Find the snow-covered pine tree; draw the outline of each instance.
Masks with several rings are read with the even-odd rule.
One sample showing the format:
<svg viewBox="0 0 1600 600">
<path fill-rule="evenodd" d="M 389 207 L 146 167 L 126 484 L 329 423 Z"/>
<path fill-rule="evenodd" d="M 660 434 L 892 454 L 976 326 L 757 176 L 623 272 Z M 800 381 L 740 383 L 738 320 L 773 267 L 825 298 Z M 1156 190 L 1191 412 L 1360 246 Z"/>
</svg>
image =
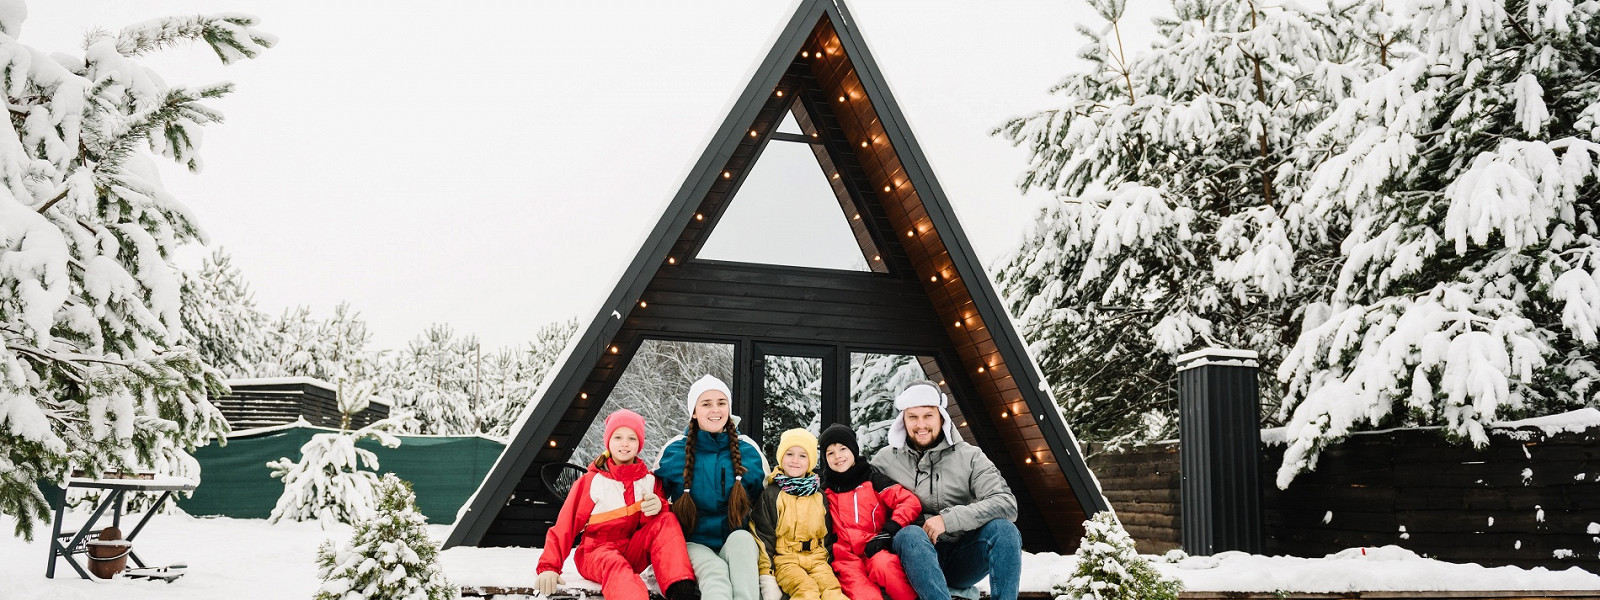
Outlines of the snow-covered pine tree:
<svg viewBox="0 0 1600 600">
<path fill-rule="evenodd" d="M 356 446 L 356 442 L 369 437 L 390 448 L 398 447 L 401 442 L 393 433 L 407 416 L 403 412 L 353 432 L 342 429 L 338 433 L 317 433 L 300 448 L 301 459 L 297 462 L 285 457 L 265 463 L 272 470 L 271 477 L 283 479 L 284 489 L 268 519 L 272 524 L 285 519 L 296 521 L 317 520 L 325 524 L 333 521 L 353 523 L 370 517 L 376 502 L 375 490 L 379 480 L 376 470 L 379 466 L 376 454 Z M 354 393 L 347 394 L 340 401 L 341 410 L 345 411 L 344 422 L 348 424 L 350 415 L 367 407 L 370 386 L 358 386 Z"/>
<path fill-rule="evenodd" d="M 1065 105 L 1011 121 L 996 131 L 1031 152 L 1031 164 L 1018 185 L 1059 195 L 1041 211 L 1035 229 L 996 275 L 1074 429 L 1086 440 L 1108 441 L 1169 435 L 1175 431 L 1148 431 L 1150 424 L 1175 424 L 1175 377 L 1172 359 L 1179 353 L 1210 345 L 1256 350 L 1268 369 L 1278 364 L 1298 330 L 1302 305 L 1324 295 L 1328 283 L 1321 277 L 1338 250 L 1326 237 L 1303 235 L 1294 201 L 1302 185 L 1289 160 L 1300 138 L 1376 66 L 1377 47 L 1351 32 L 1378 12 L 1376 0 L 1338 3 L 1340 13 L 1310 12 L 1296 5 L 1227 0 L 1188 0 L 1174 3 L 1175 19 L 1158 19 L 1159 39 L 1150 51 L 1130 57 L 1119 36 L 1121 0 L 1094 0 L 1089 3 L 1110 23 L 1100 31 L 1078 28 L 1090 41 L 1079 53 L 1091 68 L 1071 75 L 1054 90 L 1064 95 Z M 1276 407 L 1282 388 L 1264 377 L 1260 394 L 1265 405 Z"/>
<path fill-rule="evenodd" d="M 475 351 L 478 342 L 475 337 L 457 338 L 449 325 L 435 324 L 413 340 L 390 361 L 385 364 L 379 386 L 395 401 L 395 408 L 409 410 L 414 414 L 418 428 L 412 433 L 447 435 L 478 433 L 478 422 L 473 410 L 475 391 L 480 391 Z"/>
<path fill-rule="evenodd" d="M 427 535 L 425 517 L 416 510 L 410 484 L 391 474 L 385 474 L 378 485 L 379 498 L 375 517 L 357 523 L 349 544 L 341 547 L 330 540 L 323 543 L 317 554 L 318 573 L 323 582 L 315 596 L 316 600 L 441 600 L 459 597 L 459 589 L 447 580 L 438 562 L 438 547 Z"/>
<path fill-rule="evenodd" d="M 1600 61 L 1600 1 L 1536 0 L 1457 2 L 1431 0 L 1418 3 L 1407 24 L 1416 43 L 1410 55 L 1390 61 L 1391 71 L 1363 86 L 1310 134 L 1299 168 L 1315 169 L 1303 198 L 1308 218 L 1338 215 L 1349 224 L 1335 290 L 1283 362 L 1278 376 L 1289 385 L 1283 407 L 1289 443 L 1277 483 L 1286 487 L 1296 474 L 1313 466 L 1319 450 L 1359 426 L 1437 424 L 1452 438 L 1487 444 L 1485 425 L 1498 419 L 1600 405 L 1600 184 L 1600 85 L 1593 76 Z"/>
<path fill-rule="evenodd" d="M 543 383 L 545 376 L 565 349 L 576 329 L 576 320 L 568 320 L 546 324 L 537 331 L 534 340 L 517 349 L 505 349 L 484 360 L 484 395 L 492 399 L 484 409 L 484 413 L 480 418 L 483 433 L 499 437 L 508 436 L 511 429 Z"/>
<path fill-rule="evenodd" d="M 181 317 L 185 326 L 184 345 L 197 351 L 205 362 L 227 377 L 244 377 L 248 372 L 248 368 L 264 356 L 264 341 L 260 334 L 267 326 L 267 318 L 256 306 L 248 284 L 228 254 L 219 246 L 204 261 L 197 272 L 183 272 Z"/>
<path fill-rule="evenodd" d="M 916 356 L 885 354 L 852 354 L 851 411 L 851 422 L 857 424 L 855 428 L 862 457 L 869 457 L 888 444 L 887 434 L 892 421 L 900 416 L 894 409 L 894 397 L 911 382 L 928 378 Z"/>
<path fill-rule="evenodd" d="M 1137 553 L 1134 542 L 1110 511 L 1102 511 L 1084 522 L 1086 532 L 1075 555 L 1077 568 L 1065 584 L 1058 584 L 1053 590 L 1056 600 L 1176 600 L 1183 586 L 1180 581 L 1162 576 L 1149 561 Z"/>
<path fill-rule="evenodd" d="M 762 441 L 769 460 L 775 455 L 777 444 L 783 432 L 792 428 L 802 428 L 820 434 L 820 413 L 822 370 L 821 358 L 782 356 L 768 356 L 764 359 L 763 374 Z"/>
<path fill-rule="evenodd" d="M 682 433 L 690 420 L 684 397 L 691 383 L 708 373 L 726 381 L 732 381 L 733 345 L 729 344 L 646 340 L 636 352 L 605 401 L 603 413 L 625 408 L 645 416 L 647 435 L 640 455 L 653 462 L 666 442 Z M 591 459 L 603 451 L 603 418 L 596 418 L 575 450 L 574 456 L 581 460 Z"/>
<path fill-rule="evenodd" d="M 27 8 L 22 0 L 0 0 L 0 86 L 10 117 L 7 131 L 0 134 L 0 416 L 0 508 L 0 513 L 17 516 L 16 533 L 31 539 L 33 524 L 49 517 L 39 481 L 62 481 L 74 467 L 89 472 L 140 467 L 193 475 L 197 468 L 186 452 L 227 427 L 207 396 L 224 385 L 196 351 L 183 347 L 182 280 L 170 257 L 179 245 L 204 241 L 191 212 L 165 190 L 151 160 L 153 152 L 197 170 L 200 127 L 221 121 L 221 115 L 204 103 L 233 91 L 230 83 L 194 87 L 171 85 L 139 62 L 148 53 L 183 42 L 204 41 L 224 63 L 255 56 L 275 40 L 256 29 L 254 17 L 229 15 L 158 19 L 88 36 L 80 54 L 42 51 L 20 43 Z"/>
<path fill-rule="evenodd" d="M 288 309 L 278 318 L 273 320 L 265 333 L 263 356 L 252 366 L 251 374 L 256 377 L 306 376 L 336 383 L 342 380 L 349 382 L 364 381 L 376 377 L 379 354 L 366 349 L 372 337 L 359 313 L 345 301 L 335 307 L 333 316 L 324 322 L 314 318 L 309 308 L 304 306 Z"/>
</svg>

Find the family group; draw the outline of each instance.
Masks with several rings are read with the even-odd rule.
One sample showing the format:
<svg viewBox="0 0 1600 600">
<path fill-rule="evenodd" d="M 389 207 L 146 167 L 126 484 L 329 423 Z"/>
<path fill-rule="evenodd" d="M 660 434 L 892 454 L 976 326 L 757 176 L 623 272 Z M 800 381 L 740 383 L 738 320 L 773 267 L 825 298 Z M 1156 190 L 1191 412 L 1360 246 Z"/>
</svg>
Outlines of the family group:
<svg viewBox="0 0 1600 600">
<path fill-rule="evenodd" d="M 637 456 L 644 444 L 645 419 L 633 411 L 617 410 L 604 421 L 605 450 L 572 487 L 547 538 L 537 569 L 539 592 L 549 596 L 562 583 L 561 570 L 578 538 L 574 559 L 579 576 L 598 583 L 607 600 L 647 600 L 649 591 L 639 574 L 649 566 L 667 600 L 885 600 L 951 600 L 953 592 L 965 595 L 986 576 L 993 600 L 1016 600 L 1020 576 L 1021 538 L 1015 525 L 1016 501 L 1006 481 L 981 449 L 962 441 L 947 411 L 949 398 L 934 382 L 915 382 L 898 394 L 887 446 L 868 460 L 860 455 L 855 431 L 843 424 L 832 424 L 816 436 L 801 428 L 784 432 L 776 449 L 776 468 L 771 469 L 756 444 L 735 429 L 729 386 L 709 374 L 691 385 L 686 399 L 691 417 L 684 433 L 665 444 L 653 470 Z"/>
</svg>

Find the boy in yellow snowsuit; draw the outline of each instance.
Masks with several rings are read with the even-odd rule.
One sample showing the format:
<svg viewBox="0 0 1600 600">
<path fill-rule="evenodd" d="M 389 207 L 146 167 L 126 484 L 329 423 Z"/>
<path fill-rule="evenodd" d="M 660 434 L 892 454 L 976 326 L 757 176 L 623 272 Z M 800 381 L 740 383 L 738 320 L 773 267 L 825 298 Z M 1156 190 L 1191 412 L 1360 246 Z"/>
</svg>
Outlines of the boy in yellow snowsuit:
<svg viewBox="0 0 1600 600">
<path fill-rule="evenodd" d="M 758 560 L 763 600 L 779 600 L 782 594 L 788 594 L 792 600 L 848 600 L 829 564 L 828 521 L 825 502 L 815 470 L 818 454 L 816 437 L 803 429 L 791 429 L 782 434 L 777 448 L 778 468 L 773 470 L 751 515 L 751 527 L 760 548 Z"/>
</svg>

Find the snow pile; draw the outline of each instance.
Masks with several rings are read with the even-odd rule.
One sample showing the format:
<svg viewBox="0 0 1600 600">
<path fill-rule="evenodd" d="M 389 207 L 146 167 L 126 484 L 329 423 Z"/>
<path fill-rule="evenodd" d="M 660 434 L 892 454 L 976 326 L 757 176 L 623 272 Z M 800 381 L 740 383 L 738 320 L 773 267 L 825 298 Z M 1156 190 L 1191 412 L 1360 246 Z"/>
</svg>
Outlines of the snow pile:
<svg viewBox="0 0 1600 600">
<path fill-rule="evenodd" d="M 0 598 L 7 600 L 200 600 L 245 597 L 255 600 L 306 600 L 314 595 L 319 585 L 314 558 L 319 544 L 329 537 L 349 539 L 354 528 L 337 522 L 323 526 L 309 522 L 284 522 L 272 525 L 260 519 L 198 518 L 180 514 L 155 515 L 134 542 L 137 553 L 153 567 L 177 563 L 188 564 L 187 574 L 173 583 L 120 579 L 101 583 L 80 579 L 64 561 L 58 562 L 56 580 L 43 578 L 48 545 L 41 535 L 31 543 L 7 537 L 15 522 L 12 516 L 0 516 L 0 548 Z M 448 534 L 448 525 L 427 525 L 430 537 L 437 542 Z M 67 525 L 78 525 L 88 517 L 88 512 L 68 512 Z"/>
<path fill-rule="evenodd" d="M 1279 556 L 1271 557 L 1228 552 L 1209 557 L 1190 557 L 1176 564 L 1158 564 L 1157 568 L 1165 574 L 1182 578 L 1188 590 L 1267 592 L 1279 590 L 1312 593 L 1332 593 L 1356 591 L 1563 590 L 1600 590 L 1600 577 L 1576 567 L 1557 572 L 1542 568 L 1525 569 L 1511 566 L 1488 568 L 1473 564 L 1455 564 L 1425 558 L 1395 545 L 1379 548 L 1352 548 L 1318 559 Z"/>
<path fill-rule="evenodd" d="M 178 514 L 156 514 L 135 542 L 141 557 L 153 564 L 188 563 L 188 574 L 173 584 L 121 579 L 101 584 L 76 578 L 64 561 L 59 564 L 57 580 L 43 578 L 43 560 L 48 547 L 42 535 L 31 542 L 10 538 L 0 539 L 0 574 L 6 600 L 93 600 L 109 597 L 130 600 L 206 600 L 236 597 L 245 589 L 252 600 L 306 600 L 320 587 L 314 559 L 319 544 L 329 537 L 348 538 L 354 529 L 335 522 L 325 529 L 314 523 L 284 522 L 274 525 L 258 519 L 196 518 Z M 1189 558 L 1187 563 L 1154 565 L 1161 574 L 1182 579 L 1187 590 L 1218 591 L 1468 590 L 1473 589 L 1568 590 L 1600 590 L 1600 576 L 1574 568 L 1562 571 L 1508 567 L 1490 568 L 1425 559 L 1396 547 L 1349 550 L 1323 559 L 1254 556 L 1235 553 Z M 457 548 L 441 551 L 438 559 L 448 579 L 463 586 L 532 587 L 540 548 Z M 1022 591 L 1048 591 L 1068 578 L 1077 566 L 1072 555 L 1024 554 Z M 569 586 L 598 591 L 598 585 L 580 581 L 570 559 L 563 572 Z M 427 525 L 430 538 L 436 542 L 448 535 L 449 525 Z M 10 531 L 16 522 L 12 516 L 0 516 L 0 531 Z M 88 514 L 69 511 L 68 524 L 81 523 Z M 1591 527 L 1600 536 L 1600 524 Z"/>
<path fill-rule="evenodd" d="M 1600 427 L 1600 410 L 1593 408 L 1584 408 L 1578 410 L 1557 414 L 1512 421 L 1502 421 L 1494 423 L 1493 427 L 1497 429 L 1512 429 L 1526 427 L 1534 427 L 1540 429 L 1547 437 L 1563 433 L 1576 433 L 1585 431 L 1592 428 Z"/>
<path fill-rule="evenodd" d="M 1147 556 L 1161 575 L 1181 580 L 1186 591 L 1285 591 L 1315 593 L 1359 591 L 1539 590 L 1600 590 L 1600 576 L 1575 567 L 1556 572 L 1543 568 L 1496 567 L 1451 563 L 1425 558 L 1403 548 L 1388 546 L 1380 548 L 1353 548 L 1322 558 L 1250 555 L 1231 551 L 1210 557 L 1188 557 L 1175 564 L 1163 563 L 1160 557 Z M 535 579 L 534 568 L 541 550 L 524 548 L 480 548 L 456 547 L 441 552 L 440 561 L 450 578 L 464 586 L 532 587 Z M 1067 584 L 1078 566 L 1073 555 L 1023 553 L 1021 591 L 1042 593 Z M 580 578 L 570 558 L 562 573 L 570 588 L 599 590 L 598 585 Z M 987 592 L 987 579 L 977 586 Z"/>
</svg>

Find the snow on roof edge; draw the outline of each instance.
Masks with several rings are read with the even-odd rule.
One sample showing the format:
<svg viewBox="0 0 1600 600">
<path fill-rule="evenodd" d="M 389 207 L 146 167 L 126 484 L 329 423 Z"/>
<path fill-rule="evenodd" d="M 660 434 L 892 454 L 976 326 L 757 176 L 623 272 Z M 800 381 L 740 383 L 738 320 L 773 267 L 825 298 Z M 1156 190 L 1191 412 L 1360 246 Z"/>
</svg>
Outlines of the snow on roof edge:
<svg viewBox="0 0 1600 600">
<path fill-rule="evenodd" d="M 315 429 L 327 432 L 339 432 L 337 428 L 319 426 L 310 424 L 302 417 L 291 423 L 231 431 L 225 436 L 229 439 L 257 436 L 292 429 L 300 428 Z M 419 434 L 406 433 L 394 435 L 400 438 L 470 438 L 474 437 L 496 442 L 503 445 L 507 444 L 507 440 L 481 433 L 452 435 L 438 434 Z"/>
<path fill-rule="evenodd" d="M 1563 433 L 1577 433 L 1600 427 L 1600 410 L 1590 407 L 1556 414 L 1511 421 L 1495 421 L 1487 427 L 1492 431 L 1508 433 L 1512 430 L 1532 427 L 1540 429 L 1547 436 Z M 1261 442 L 1265 445 L 1282 445 L 1286 443 L 1285 426 L 1260 429 Z M 1377 430 L 1351 432 L 1350 436 L 1383 434 L 1411 430 L 1439 430 L 1442 426 L 1415 426 L 1413 427 L 1396 427 Z"/>
<path fill-rule="evenodd" d="M 248 378 L 226 379 L 225 383 L 231 388 L 238 386 L 263 385 L 310 385 L 333 392 L 337 395 L 339 391 L 336 384 L 317 378 L 306 376 L 290 376 L 286 377 Z M 368 398 L 369 403 L 381 405 L 392 408 L 394 403 L 390 399 L 375 395 Z"/>
<path fill-rule="evenodd" d="M 290 376 L 286 377 L 244 378 L 224 380 L 228 387 L 258 385 L 294 385 L 299 384 L 315 386 L 333 392 L 337 392 L 337 388 L 333 383 L 317 378 L 305 376 Z"/>
</svg>

